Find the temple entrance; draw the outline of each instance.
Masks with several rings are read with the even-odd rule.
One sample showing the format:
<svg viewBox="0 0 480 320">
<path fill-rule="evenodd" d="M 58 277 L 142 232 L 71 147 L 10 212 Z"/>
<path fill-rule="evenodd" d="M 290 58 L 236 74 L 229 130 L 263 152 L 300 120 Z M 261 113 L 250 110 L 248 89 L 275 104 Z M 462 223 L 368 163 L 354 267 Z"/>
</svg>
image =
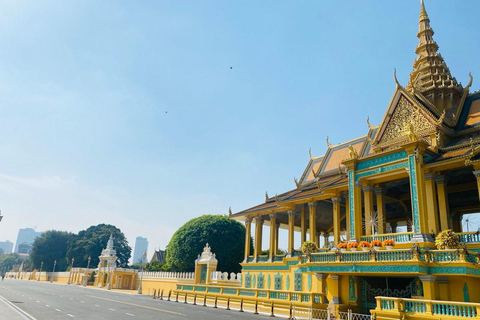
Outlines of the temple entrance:
<svg viewBox="0 0 480 320">
<path fill-rule="evenodd" d="M 201 268 L 201 270 L 200 283 L 205 284 L 206 282 L 207 269 L 207 265 L 202 265 Z"/>
<path fill-rule="evenodd" d="M 376 296 L 381 296 L 403 298 L 411 298 L 414 296 L 419 296 L 423 295 L 423 290 L 421 282 L 418 278 L 404 277 L 363 277 L 361 283 L 361 312 L 364 314 L 370 314 L 370 310 L 376 308 Z"/>
</svg>

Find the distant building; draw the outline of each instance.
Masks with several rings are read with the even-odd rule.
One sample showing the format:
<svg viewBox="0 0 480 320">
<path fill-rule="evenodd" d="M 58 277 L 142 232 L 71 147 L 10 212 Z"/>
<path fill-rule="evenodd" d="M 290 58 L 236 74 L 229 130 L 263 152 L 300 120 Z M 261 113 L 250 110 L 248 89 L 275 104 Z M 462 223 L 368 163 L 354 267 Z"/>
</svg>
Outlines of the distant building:
<svg viewBox="0 0 480 320">
<path fill-rule="evenodd" d="M 11 242 L 8 240 L 6 241 L 0 242 L 0 249 L 2 249 L 5 254 L 9 254 L 12 253 L 13 247 L 13 242 Z"/>
<path fill-rule="evenodd" d="M 32 247 L 32 245 L 26 242 L 19 244 L 17 253 L 20 254 L 22 254 L 29 255 Z"/>
<path fill-rule="evenodd" d="M 26 228 L 24 229 L 20 229 L 18 233 L 17 240 L 15 246 L 15 253 L 19 253 L 19 245 L 26 243 L 30 245 L 32 245 L 35 239 L 36 238 L 42 234 L 42 232 L 37 232 L 32 228 Z"/>
<path fill-rule="evenodd" d="M 140 236 L 136 238 L 134 251 L 133 260 L 133 264 L 140 263 L 142 262 L 142 256 L 144 252 L 147 252 L 148 248 L 148 242 L 147 238 L 144 238 Z M 146 262 L 148 261 L 143 261 Z"/>
<path fill-rule="evenodd" d="M 159 250 L 155 250 L 153 255 L 150 261 L 151 262 L 158 261 L 162 263 L 166 263 L 166 255 L 165 251 Z"/>
</svg>

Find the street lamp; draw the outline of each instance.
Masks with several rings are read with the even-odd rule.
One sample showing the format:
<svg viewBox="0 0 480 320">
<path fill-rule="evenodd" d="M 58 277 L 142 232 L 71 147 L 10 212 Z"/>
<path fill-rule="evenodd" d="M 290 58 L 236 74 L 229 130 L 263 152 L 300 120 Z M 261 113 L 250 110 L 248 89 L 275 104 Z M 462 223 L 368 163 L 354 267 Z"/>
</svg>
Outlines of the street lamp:
<svg viewBox="0 0 480 320">
<path fill-rule="evenodd" d="M 54 264 L 51 278 L 50 279 L 50 283 L 54 282 L 53 281 L 53 275 L 55 271 L 56 263 L 57 263 L 56 260 L 54 260 Z"/>
<path fill-rule="evenodd" d="M 40 270 L 38 278 L 38 281 L 40 281 L 41 274 L 43 265 L 43 261 L 42 260 Z"/>
<path fill-rule="evenodd" d="M 2 221 L 3 217 L 1 214 L 1 209 L 0 211 L 0 221 Z"/>
<path fill-rule="evenodd" d="M 71 284 L 71 277 L 73 269 L 74 258 L 71 259 L 71 264 L 69 277 L 68 284 Z"/>
<path fill-rule="evenodd" d="M 142 255 L 141 271 L 140 278 L 140 284 L 138 290 L 138 294 L 142 294 L 142 286 L 143 278 L 144 262 L 146 257 L 146 253 L 145 251 Z"/>
<path fill-rule="evenodd" d="M 84 284 L 82 285 L 86 286 L 88 281 L 88 271 L 91 259 L 90 255 L 88 258 L 88 260 L 87 267 L 85 271 Z"/>
</svg>

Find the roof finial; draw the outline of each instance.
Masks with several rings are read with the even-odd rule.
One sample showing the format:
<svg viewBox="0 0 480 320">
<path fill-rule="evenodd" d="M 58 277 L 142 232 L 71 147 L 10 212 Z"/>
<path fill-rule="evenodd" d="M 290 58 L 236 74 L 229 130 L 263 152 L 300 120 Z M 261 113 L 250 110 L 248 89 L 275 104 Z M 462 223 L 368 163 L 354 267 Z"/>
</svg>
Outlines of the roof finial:
<svg viewBox="0 0 480 320">
<path fill-rule="evenodd" d="M 331 147 L 332 146 L 329 142 L 329 138 L 328 134 L 326 139 L 327 147 Z"/>
<path fill-rule="evenodd" d="M 428 19 L 428 15 L 425 8 L 424 0 L 421 0 L 421 8 L 420 17 L 420 21 L 426 19 Z"/>
</svg>

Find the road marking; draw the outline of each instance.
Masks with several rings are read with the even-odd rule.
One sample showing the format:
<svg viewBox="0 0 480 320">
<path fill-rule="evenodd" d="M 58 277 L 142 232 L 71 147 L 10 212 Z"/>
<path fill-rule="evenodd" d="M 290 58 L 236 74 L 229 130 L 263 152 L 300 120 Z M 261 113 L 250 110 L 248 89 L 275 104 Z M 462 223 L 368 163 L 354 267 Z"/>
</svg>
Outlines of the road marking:
<svg viewBox="0 0 480 320">
<path fill-rule="evenodd" d="M 40 301 L 35 301 L 38 303 L 40 303 Z"/>
<path fill-rule="evenodd" d="M 80 301 L 82 303 L 86 303 L 84 301 Z"/>
<path fill-rule="evenodd" d="M 49 305 L 45 305 L 47 307 L 51 307 Z"/>
<path fill-rule="evenodd" d="M 73 300 L 73 298 L 68 298 L 71 300 Z"/>
<path fill-rule="evenodd" d="M 111 299 L 106 298 L 98 296 L 89 295 L 89 297 L 108 301 L 115 302 L 122 304 L 128 305 L 135 306 L 147 309 L 159 311 L 172 314 L 186 316 L 185 314 L 168 310 L 157 308 L 141 305 L 127 302 Z"/>
<path fill-rule="evenodd" d="M 117 311 L 115 309 L 109 308 L 110 311 Z"/>
<path fill-rule="evenodd" d="M 126 313 L 126 315 L 132 316 L 136 316 L 134 314 Z"/>
<path fill-rule="evenodd" d="M 97 307 L 101 307 L 99 305 L 95 305 Z"/>
<path fill-rule="evenodd" d="M 61 310 L 59 309 L 55 309 L 56 311 L 61 312 Z"/>
<path fill-rule="evenodd" d="M 33 298 L 29 297 L 30 300 Z"/>
<path fill-rule="evenodd" d="M 73 318 L 74 316 L 70 314 L 68 314 L 66 315 Z"/>
</svg>

